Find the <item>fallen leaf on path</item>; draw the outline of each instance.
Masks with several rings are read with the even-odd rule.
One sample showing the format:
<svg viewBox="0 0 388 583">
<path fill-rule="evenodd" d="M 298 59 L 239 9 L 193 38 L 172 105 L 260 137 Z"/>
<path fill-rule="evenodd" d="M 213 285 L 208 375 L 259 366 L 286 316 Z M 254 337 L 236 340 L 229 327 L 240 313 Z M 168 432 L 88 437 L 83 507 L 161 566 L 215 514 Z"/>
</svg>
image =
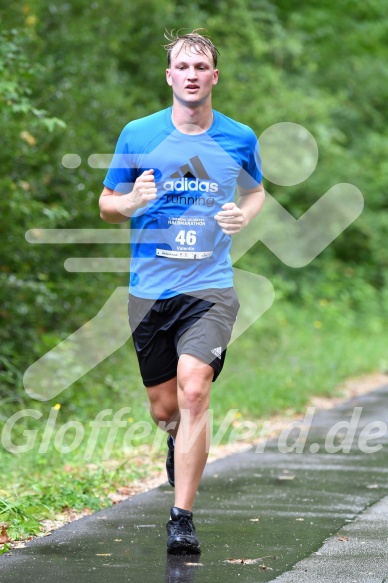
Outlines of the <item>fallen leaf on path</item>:
<svg viewBox="0 0 388 583">
<path fill-rule="evenodd" d="M 112 501 L 113 504 L 117 504 L 127 499 L 128 497 L 128 496 L 124 494 L 120 494 L 117 492 L 112 492 L 107 494 L 108 498 Z"/>
<path fill-rule="evenodd" d="M 345 542 L 347 542 L 349 539 L 349 537 L 345 536 L 339 536 L 338 539 L 338 541 Z"/>
<path fill-rule="evenodd" d="M 121 486 L 123 487 L 118 487 L 117 490 L 118 493 L 124 495 L 131 495 L 133 492 L 133 488 L 132 488 L 125 486 Z"/>
<path fill-rule="evenodd" d="M 262 558 L 250 559 L 240 558 L 238 559 L 234 558 L 230 558 L 225 562 L 232 564 L 255 564 L 259 563 L 264 559 Z M 269 569 L 269 567 L 265 567 L 265 565 L 261 565 L 266 568 L 264 569 Z"/>
<path fill-rule="evenodd" d="M 4 525 L 1 527 L 0 540 L 0 544 L 4 544 L 10 542 L 10 538 L 9 537 L 5 526 Z"/>
</svg>

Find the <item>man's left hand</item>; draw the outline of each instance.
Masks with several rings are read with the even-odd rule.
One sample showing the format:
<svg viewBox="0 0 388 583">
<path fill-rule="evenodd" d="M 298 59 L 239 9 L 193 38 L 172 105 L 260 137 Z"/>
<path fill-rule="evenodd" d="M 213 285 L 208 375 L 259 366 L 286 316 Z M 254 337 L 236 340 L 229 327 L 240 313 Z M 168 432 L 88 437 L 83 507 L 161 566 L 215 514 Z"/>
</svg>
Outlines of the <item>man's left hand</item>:
<svg viewBox="0 0 388 583">
<path fill-rule="evenodd" d="M 217 221 L 223 232 L 228 235 L 232 235 L 238 233 L 245 225 L 245 217 L 243 211 L 234 203 L 227 203 L 222 206 L 223 210 L 218 212 L 214 217 Z"/>
</svg>

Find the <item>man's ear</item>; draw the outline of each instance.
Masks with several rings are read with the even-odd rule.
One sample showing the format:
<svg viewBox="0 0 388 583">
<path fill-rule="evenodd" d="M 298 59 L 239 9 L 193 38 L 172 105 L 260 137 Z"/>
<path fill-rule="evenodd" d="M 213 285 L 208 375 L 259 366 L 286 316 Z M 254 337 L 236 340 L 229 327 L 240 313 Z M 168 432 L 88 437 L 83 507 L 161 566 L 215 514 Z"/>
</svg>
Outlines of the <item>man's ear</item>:
<svg viewBox="0 0 388 583">
<path fill-rule="evenodd" d="M 166 69 L 166 78 L 167 84 L 171 86 L 172 84 L 171 74 L 170 69 Z"/>
<path fill-rule="evenodd" d="M 216 68 L 213 72 L 213 85 L 216 85 L 218 83 L 219 75 L 219 70 L 217 69 Z"/>
</svg>

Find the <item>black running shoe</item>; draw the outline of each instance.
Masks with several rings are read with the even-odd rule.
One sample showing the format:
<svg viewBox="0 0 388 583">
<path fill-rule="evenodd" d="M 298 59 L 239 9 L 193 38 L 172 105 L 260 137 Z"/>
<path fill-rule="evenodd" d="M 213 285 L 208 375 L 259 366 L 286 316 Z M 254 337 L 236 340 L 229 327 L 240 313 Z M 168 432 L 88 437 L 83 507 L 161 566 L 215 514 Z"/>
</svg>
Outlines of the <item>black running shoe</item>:
<svg viewBox="0 0 388 583">
<path fill-rule="evenodd" d="M 175 487 L 175 483 L 174 460 L 174 443 L 173 439 L 171 435 L 169 435 L 167 439 L 168 451 L 166 461 L 166 467 L 168 479 L 169 482 L 172 487 Z"/>
<path fill-rule="evenodd" d="M 180 555 L 199 555 L 201 552 L 199 542 L 196 533 L 194 525 L 192 520 L 193 514 L 189 511 L 175 507 L 171 508 L 171 517 L 166 526 L 168 536 L 167 545 L 167 551 L 169 554 Z"/>
</svg>

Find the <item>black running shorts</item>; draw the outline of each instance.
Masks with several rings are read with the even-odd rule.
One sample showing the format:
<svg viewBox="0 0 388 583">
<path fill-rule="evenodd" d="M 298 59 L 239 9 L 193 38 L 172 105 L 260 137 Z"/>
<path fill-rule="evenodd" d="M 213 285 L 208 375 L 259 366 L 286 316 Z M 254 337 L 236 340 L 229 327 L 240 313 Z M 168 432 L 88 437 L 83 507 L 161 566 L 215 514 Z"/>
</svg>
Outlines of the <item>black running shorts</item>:
<svg viewBox="0 0 388 583">
<path fill-rule="evenodd" d="M 128 303 L 129 322 L 144 385 L 150 387 L 174 378 L 177 373 L 178 358 L 182 354 L 194 355 L 214 368 L 214 382 L 221 371 L 224 363 L 226 350 L 239 307 L 238 299 L 233 287 L 222 289 L 209 289 L 178 295 L 168 299 L 150 300 L 130 295 Z"/>
</svg>

